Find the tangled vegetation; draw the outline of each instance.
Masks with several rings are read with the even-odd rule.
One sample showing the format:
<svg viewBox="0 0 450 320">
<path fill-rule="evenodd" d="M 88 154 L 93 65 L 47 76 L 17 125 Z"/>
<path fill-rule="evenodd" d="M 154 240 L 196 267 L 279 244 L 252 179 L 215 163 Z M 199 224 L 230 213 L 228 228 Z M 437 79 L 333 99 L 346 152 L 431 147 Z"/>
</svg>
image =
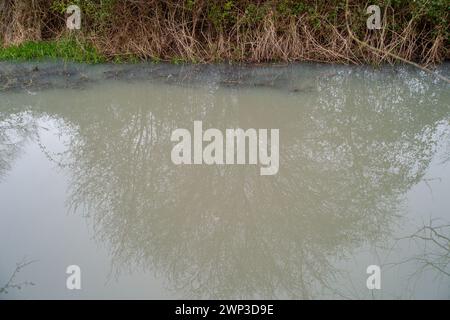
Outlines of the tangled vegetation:
<svg viewBox="0 0 450 320">
<path fill-rule="evenodd" d="M 317 0 L 214 0 L 53 0 L 2 0 L 0 6 L 0 58 L 37 56 L 17 53 L 37 45 L 22 45 L 30 41 L 58 41 L 69 38 L 65 43 L 77 43 L 93 50 L 87 50 L 88 61 L 97 62 L 104 59 L 119 60 L 130 58 L 200 62 L 227 61 L 254 62 L 281 61 L 312 61 L 363 64 L 394 63 L 396 56 L 425 65 L 435 64 L 449 57 L 449 43 L 450 33 L 449 22 L 450 2 L 446 0 L 374 0 L 370 2 L 358 0 L 340 0 L 335 1 Z M 66 27 L 66 8 L 71 4 L 77 4 L 82 10 L 82 30 L 69 32 Z M 368 4 L 380 5 L 382 17 L 382 30 L 368 30 L 366 26 Z M 71 46 L 62 46 L 57 56 L 78 60 L 79 56 Z M 92 54 L 102 56 L 92 60 Z M 17 49 L 4 49 L 11 46 Z"/>
</svg>

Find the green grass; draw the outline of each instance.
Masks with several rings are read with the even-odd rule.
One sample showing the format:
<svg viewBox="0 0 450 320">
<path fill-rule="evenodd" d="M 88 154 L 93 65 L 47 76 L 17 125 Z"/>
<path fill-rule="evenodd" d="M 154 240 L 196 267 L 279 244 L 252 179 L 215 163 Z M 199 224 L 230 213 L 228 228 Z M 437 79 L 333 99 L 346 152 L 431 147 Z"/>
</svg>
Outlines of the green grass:
<svg viewBox="0 0 450 320">
<path fill-rule="evenodd" d="M 4 47 L 0 47 L 0 60 L 31 60 L 54 59 L 61 59 L 65 61 L 81 62 L 86 63 L 101 63 L 106 61 L 105 57 L 98 53 L 94 47 L 85 44 L 81 44 L 74 40 L 65 39 L 54 41 L 26 42 L 17 46 Z"/>
</svg>

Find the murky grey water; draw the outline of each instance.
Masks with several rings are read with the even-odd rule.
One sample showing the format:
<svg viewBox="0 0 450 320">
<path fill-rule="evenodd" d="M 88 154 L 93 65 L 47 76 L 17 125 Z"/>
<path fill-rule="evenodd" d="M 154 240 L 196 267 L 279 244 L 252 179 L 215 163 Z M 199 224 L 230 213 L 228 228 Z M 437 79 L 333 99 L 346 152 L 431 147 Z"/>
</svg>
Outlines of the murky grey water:
<svg viewBox="0 0 450 320">
<path fill-rule="evenodd" d="M 128 66 L 78 66 L 46 63 L 16 64 L 0 63 L 0 288 L 6 284 L 18 262 L 36 260 L 18 273 L 12 283 L 34 282 L 0 293 L 0 298 L 412 298 L 450 298 L 450 86 L 416 70 L 402 67 L 378 70 L 342 66 L 306 65 L 253 67 L 140 65 Z M 171 160 L 171 132 L 177 128 L 193 129 L 193 120 L 202 120 L 204 128 L 276 128 L 280 130 L 280 165 L 278 175 L 260 176 L 256 165 L 174 165 Z M 81 266 L 83 290 L 67 290 L 65 269 L 72 264 Z M 368 290 L 366 267 L 379 264 L 382 273 L 380 290 Z M 442 65 L 440 72 L 450 75 L 450 65 Z"/>
</svg>

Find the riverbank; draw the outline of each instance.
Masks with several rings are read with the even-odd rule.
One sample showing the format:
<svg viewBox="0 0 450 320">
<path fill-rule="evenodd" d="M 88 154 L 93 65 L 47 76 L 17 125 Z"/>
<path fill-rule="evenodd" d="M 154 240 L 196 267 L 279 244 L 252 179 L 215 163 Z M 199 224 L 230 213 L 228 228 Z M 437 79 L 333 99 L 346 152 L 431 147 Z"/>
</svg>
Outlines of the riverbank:
<svg viewBox="0 0 450 320">
<path fill-rule="evenodd" d="M 307 1 L 277 0 L 267 1 L 231 0 L 207 1 L 197 0 L 175 1 L 114 0 L 100 1 L 37 0 L 27 4 L 19 0 L 4 1 L 0 16 L 0 60 L 29 60 L 39 58 L 60 58 L 70 61 L 95 63 L 109 61 L 119 62 L 143 60 L 198 63 L 227 61 L 255 63 L 279 61 L 309 61 L 354 64 L 370 64 L 393 63 L 399 58 L 427 65 L 437 64 L 450 57 L 449 42 L 449 10 L 446 0 L 384 0 L 371 2 L 381 7 L 381 30 L 367 30 L 366 1 L 338 1 L 332 4 L 324 0 Z M 70 3 L 80 5 L 82 15 L 81 30 L 68 31 L 66 27 L 66 10 Z"/>
</svg>

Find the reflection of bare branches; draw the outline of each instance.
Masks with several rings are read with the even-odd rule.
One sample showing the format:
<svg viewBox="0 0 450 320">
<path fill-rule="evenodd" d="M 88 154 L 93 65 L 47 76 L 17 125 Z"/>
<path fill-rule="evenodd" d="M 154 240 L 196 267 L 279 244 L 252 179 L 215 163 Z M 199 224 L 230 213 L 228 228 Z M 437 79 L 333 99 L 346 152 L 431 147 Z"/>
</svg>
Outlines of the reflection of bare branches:
<svg viewBox="0 0 450 320">
<path fill-rule="evenodd" d="M 17 276 L 21 271 L 22 269 L 31 264 L 37 261 L 35 260 L 28 261 L 24 258 L 22 261 L 16 264 L 16 267 L 9 279 L 3 287 L 0 287 L 0 294 L 6 294 L 10 291 L 8 290 L 14 289 L 21 290 L 23 287 L 28 286 L 32 286 L 36 285 L 34 283 L 30 281 L 26 281 L 20 282 L 19 283 L 15 282 Z"/>
<path fill-rule="evenodd" d="M 450 261 L 450 224 L 436 226 L 432 226 L 432 220 L 429 224 L 424 226 L 409 237 L 414 240 L 418 240 L 423 242 L 424 251 L 422 255 L 415 258 L 415 259 L 422 264 L 422 269 L 429 267 L 433 268 L 445 275 L 450 277 L 450 267 L 449 269 Z"/>
<path fill-rule="evenodd" d="M 312 107 L 302 110 L 286 109 L 282 117 L 271 117 L 271 124 L 284 132 L 283 149 L 280 155 L 283 168 L 273 180 L 256 177 L 252 168 L 224 168 L 219 176 L 215 167 L 171 167 L 169 138 L 173 127 L 190 128 L 193 119 L 202 119 L 205 125 L 220 117 L 223 122 L 231 121 L 221 113 L 246 104 L 247 96 L 229 94 L 215 98 L 219 93 L 201 95 L 204 108 L 189 99 L 189 89 L 170 89 L 163 102 L 151 108 L 116 99 L 115 104 L 128 107 L 115 108 L 113 103 L 104 103 L 107 107 L 93 109 L 89 118 L 70 119 L 75 123 L 70 151 L 73 158 L 70 204 L 74 208 L 83 207 L 92 219 L 99 236 L 109 241 L 117 268 L 140 266 L 165 273 L 173 287 L 191 297 L 281 297 L 310 298 L 315 296 L 317 286 L 342 297 L 349 296 L 333 287 L 341 273 L 332 263 L 335 256 L 342 257 L 362 241 L 378 239 L 389 231 L 390 224 L 397 211 L 398 198 L 422 178 L 431 158 L 433 135 L 438 120 L 447 115 L 447 110 L 436 108 L 434 112 L 423 113 L 422 108 L 414 103 L 418 97 L 405 86 L 400 86 L 393 92 L 384 87 L 357 95 L 350 86 L 342 86 L 348 75 L 342 74 L 318 85 L 322 94 L 306 103 Z M 268 127 L 266 122 L 257 123 L 252 109 L 241 108 L 239 121 L 249 120 L 260 127 Z M 268 106 L 277 105 L 278 96 L 264 96 Z M 406 102 L 392 106 L 391 102 L 399 93 Z M 258 108 L 263 114 L 266 103 Z M 234 127 L 233 123 L 223 123 L 228 127 Z"/>
<path fill-rule="evenodd" d="M 423 178 L 422 180 L 425 184 L 429 190 L 431 195 L 433 196 L 433 190 L 429 182 L 436 181 L 442 182 L 442 180 L 439 176 L 438 178 Z"/>
<path fill-rule="evenodd" d="M 10 168 L 12 163 L 17 157 L 20 152 L 22 146 L 25 141 L 36 132 L 36 125 L 32 118 L 25 112 L 13 114 L 12 115 L 0 113 L 0 179 Z"/>
<path fill-rule="evenodd" d="M 434 220 L 430 220 L 427 224 L 425 224 L 412 234 L 401 239 L 407 239 L 413 241 L 421 249 L 421 253 L 395 264 L 402 264 L 410 262 L 414 262 L 419 264 L 419 267 L 412 276 L 419 276 L 428 269 L 432 269 L 438 272 L 439 275 L 450 277 L 450 224 L 434 225 Z"/>
</svg>

